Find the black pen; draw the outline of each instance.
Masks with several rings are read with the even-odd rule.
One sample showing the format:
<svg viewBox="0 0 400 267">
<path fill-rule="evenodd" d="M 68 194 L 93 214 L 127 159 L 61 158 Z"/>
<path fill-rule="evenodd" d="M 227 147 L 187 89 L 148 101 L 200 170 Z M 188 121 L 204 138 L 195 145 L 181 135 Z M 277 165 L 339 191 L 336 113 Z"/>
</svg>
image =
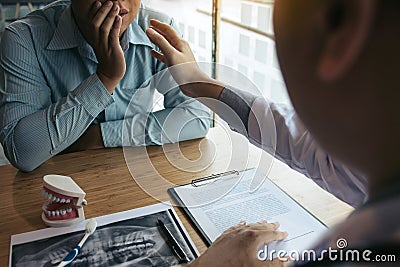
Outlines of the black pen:
<svg viewBox="0 0 400 267">
<path fill-rule="evenodd" d="M 158 218 L 157 224 L 161 229 L 163 234 L 165 235 L 167 244 L 171 247 L 174 252 L 178 257 L 181 262 L 184 262 L 187 263 L 191 261 L 183 249 L 179 244 L 172 234 L 162 221 L 159 219 Z"/>
</svg>

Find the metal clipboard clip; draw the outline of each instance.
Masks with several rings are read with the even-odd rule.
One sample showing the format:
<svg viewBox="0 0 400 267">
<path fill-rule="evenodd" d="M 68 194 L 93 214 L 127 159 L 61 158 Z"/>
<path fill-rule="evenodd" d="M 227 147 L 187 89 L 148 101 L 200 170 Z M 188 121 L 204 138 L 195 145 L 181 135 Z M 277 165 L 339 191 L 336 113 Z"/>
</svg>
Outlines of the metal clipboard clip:
<svg viewBox="0 0 400 267">
<path fill-rule="evenodd" d="M 197 179 L 192 180 L 191 185 L 194 187 L 199 187 L 208 184 L 213 183 L 219 180 L 219 178 L 230 175 L 234 174 L 238 175 L 240 174 L 239 171 L 235 170 L 230 171 L 224 172 L 222 173 L 214 174 L 204 177 Z M 207 181 L 211 181 L 207 183 L 206 183 Z"/>
</svg>

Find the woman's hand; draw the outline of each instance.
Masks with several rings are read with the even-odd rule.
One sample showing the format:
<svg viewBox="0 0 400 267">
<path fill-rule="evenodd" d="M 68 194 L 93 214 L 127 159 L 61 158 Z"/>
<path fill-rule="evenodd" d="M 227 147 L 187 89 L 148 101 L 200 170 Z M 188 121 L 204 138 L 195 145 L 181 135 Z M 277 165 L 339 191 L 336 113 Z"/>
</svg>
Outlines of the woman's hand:
<svg viewBox="0 0 400 267">
<path fill-rule="evenodd" d="M 155 50 L 152 51 L 152 55 L 167 65 L 172 75 L 184 94 L 193 97 L 200 97 L 217 99 L 225 86 L 206 75 L 198 66 L 192 51 L 187 41 L 181 38 L 175 30 L 169 25 L 156 20 L 150 20 L 151 27 L 146 30 L 147 35 L 152 43 L 159 47 L 162 53 Z"/>
<path fill-rule="evenodd" d="M 288 236 L 287 232 L 278 232 L 279 223 L 268 223 L 265 221 L 248 225 L 244 222 L 242 222 L 238 225 L 234 226 L 227 230 L 208 248 L 206 252 L 193 262 L 189 267 L 218 266 L 240 267 L 247 266 L 287 266 L 287 262 L 276 259 L 269 261 L 262 261 L 258 259 L 257 254 L 259 247 L 266 243 L 283 240 Z"/>
<path fill-rule="evenodd" d="M 196 62 L 195 58 L 191 49 L 187 41 L 181 38 L 175 30 L 169 25 L 161 22 L 157 20 L 150 20 L 151 27 L 147 29 L 146 32 L 151 42 L 152 42 L 160 48 L 163 54 L 160 53 L 154 50 L 152 51 L 152 55 L 170 67 L 176 65 Z"/>
</svg>

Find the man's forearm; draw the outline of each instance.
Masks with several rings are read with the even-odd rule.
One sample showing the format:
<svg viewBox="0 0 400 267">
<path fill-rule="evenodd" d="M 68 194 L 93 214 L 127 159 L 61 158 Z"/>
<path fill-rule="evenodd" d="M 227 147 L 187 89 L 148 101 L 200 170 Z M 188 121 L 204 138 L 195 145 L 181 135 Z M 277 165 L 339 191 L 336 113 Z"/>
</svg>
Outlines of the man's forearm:
<svg viewBox="0 0 400 267">
<path fill-rule="evenodd" d="M 16 121 L 14 123 L 3 120 L 4 123 L 2 133 L 4 139 L 3 144 L 5 153 L 12 164 L 23 171 L 31 171 L 53 156 L 59 153 L 75 142 L 85 131 L 93 121 L 98 114 L 114 101 L 99 81 L 96 75 L 92 75 L 67 96 L 56 103 L 51 104 L 48 108 L 36 111 L 35 113 L 27 115 L 20 119 L 12 117 L 27 111 L 26 107 L 21 104 L 18 108 L 19 113 L 15 112 L 11 114 L 3 114 L 7 119 Z"/>
</svg>

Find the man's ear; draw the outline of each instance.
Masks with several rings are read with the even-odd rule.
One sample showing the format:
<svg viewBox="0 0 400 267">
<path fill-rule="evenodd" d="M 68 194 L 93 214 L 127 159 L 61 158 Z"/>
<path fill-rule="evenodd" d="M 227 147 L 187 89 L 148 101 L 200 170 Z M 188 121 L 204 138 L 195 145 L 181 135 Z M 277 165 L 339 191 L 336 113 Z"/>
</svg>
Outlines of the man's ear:
<svg viewBox="0 0 400 267">
<path fill-rule="evenodd" d="M 317 66 L 318 75 L 322 81 L 330 81 L 338 79 L 348 71 L 358 58 L 367 40 L 374 19 L 376 0 L 334 0 L 326 2 L 326 8 L 319 28 L 323 31 L 323 38 L 321 52 Z"/>
</svg>

